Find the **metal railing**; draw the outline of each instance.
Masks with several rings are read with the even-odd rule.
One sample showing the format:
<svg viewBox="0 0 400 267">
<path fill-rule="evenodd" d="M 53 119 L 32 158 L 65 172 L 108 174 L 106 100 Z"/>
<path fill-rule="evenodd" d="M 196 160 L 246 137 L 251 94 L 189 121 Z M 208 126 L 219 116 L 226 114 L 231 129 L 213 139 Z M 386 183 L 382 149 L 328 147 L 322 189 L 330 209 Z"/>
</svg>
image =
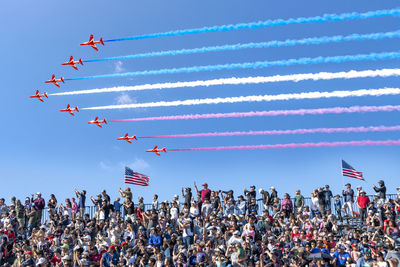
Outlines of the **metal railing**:
<svg viewBox="0 0 400 267">
<path fill-rule="evenodd" d="M 96 206 L 86 206 L 85 209 L 85 214 L 88 214 L 91 219 L 93 218 L 95 214 L 98 209 Z M 47 206 L 43 211 L 42 218 L 42 222 L 44 222 L 49 219 L 49 214 Z M 262 200 L 258 200 L 257 203 L 258 208 L 258 212 L 259 214 L 263 212 L 264 210 L 264 206 L 262 202 Z M 304 206 L 309 206 L 311 211 L 312 202 L 310 197 L 305 197 L 304 200 Z M 394 194 L 388 194 L 386 195 L 387 199 L 396 199 L 398 195 Z M 144 204 L 145 210 L 151 210 L 152 208 L 152 204 Z M 358 207 L 354 202 L 353 207 L 353 211 L 357 213 L 360 211 Z M 332 213 L 336 215 L 336 210 L 332 209 L 333 205 L 333 199 L 331 202 L 331 209 Z M 371 201 L 374 199 L 374 195 L 368 195 Z M 341 202 L 343 205 L 343 197 L 341 197 Z M 292 202 L 294 203 L 294 198 L 291 198 Z M 355 200 L 356 202 L 356 197 Z M 182 208 L 182 203 L 181 206 Z"/>
</svg>

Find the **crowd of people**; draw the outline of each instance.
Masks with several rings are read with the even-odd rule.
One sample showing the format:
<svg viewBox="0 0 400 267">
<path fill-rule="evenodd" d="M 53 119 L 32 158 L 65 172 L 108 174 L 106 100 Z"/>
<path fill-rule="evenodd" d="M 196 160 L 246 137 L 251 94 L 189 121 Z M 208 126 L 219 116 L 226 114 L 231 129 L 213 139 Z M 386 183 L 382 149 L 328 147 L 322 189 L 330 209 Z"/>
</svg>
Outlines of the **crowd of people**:
<svg viewBox="0 0 400 267">
<path fill-rule="evenodd" d="M 387 198 L 385 182 L 381 180 L 372 188 L 376 194 L 370 198 L 362 188 L 352 189 L 349 183 L 340 194 L 334 195 L 328 185 L 318 188 L 311 193 L 311 200 L 308 206 L 301 191 L 297 190 L 293 198 L 287 193 L 280 196 L 275 188 L 263 189 L 252 186 L 235 196 L 233 191 L 211 190 L 205 182 L 200 190 L 194 183 L 194 190 L 190 187 L 185 188 L 171 200 L 160 202 L 155 194 L 150 205 L 145 205 L 142 197 L 134 198 L 130 188 L 119 189 L 120 196 L 113 201 L 104 189 L 97 197 L 88 196 L 85 190 L 75 190 L 73 196 L 60 203 L 52 193 L 47 203 L 40 193 L 28 197 L 22 202 L 13 197 L 9 203 L 0 198 L 0 266 L 99 266 L 103 267 L 116 266 L 205 266 L 275 266 L 400 266 L 400 230 L 399 226 L 400 202 L 400 187 L 396 198 Z M 85 212 L 93 204 L 97 209 L 93 215 Z"/>
</svg>

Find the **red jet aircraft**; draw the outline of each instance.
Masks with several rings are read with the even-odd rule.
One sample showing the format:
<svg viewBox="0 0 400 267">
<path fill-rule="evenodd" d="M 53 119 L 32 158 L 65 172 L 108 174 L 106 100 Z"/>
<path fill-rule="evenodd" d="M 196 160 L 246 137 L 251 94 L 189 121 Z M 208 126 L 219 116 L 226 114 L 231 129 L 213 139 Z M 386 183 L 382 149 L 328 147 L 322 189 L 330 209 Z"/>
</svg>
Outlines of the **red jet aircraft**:
<svg viewBox="0 0 400 267">
<path fill-rule="evenodd" d="M 73 58 L 73 56 L 71 56 L 69 61 L 67 62 L 62 63 L 61 65 L 71 65 L 74 69 L 78 70 L 78 67 L 77 69 L 76 64 L 79 64 L 84 65 L 82 61 L 82 59 L 77 60 L 79 61 L 74 61 Z"/>
<path fill-rule="evenodd" d="M 138 140 L 136 136 L 137 135 L 134 135 L 130 137 L 129 136 L 127 132 L 126 135 L 123 137 L 117 138 L 117 140 L 125 140 L 129 143 L 133 143 L 129 140 L 133 139 Z"/>
<path fill-rule="evenodd" d="M 101 128 L 102 128 L 101 123 L 103 123 L 107 124 L 106 119 L 104 119 L 100 121 L 99 122 L 98 117 L 97 117 L 93 120 L 88 122 L 88 124 L 95 124 Z"/>
<path fill-rule="evenodd" d="M 101 43 L 104 47 L 104 43 L 102 38 L 101 37 L 99 41 L 94 41 L 93 35 L 94 34 L 90 35 L 90 38 L 88 42 L 81 43 L 80 45 L 89 45 L 94 49 L 97 51 L 98 51 L 98 47 L 97 49 L 96 44 L 100 44 Z"/>
<path fill-rule="evenodd" d="M 53 74 L 51 79 L 44 82 L 47 83 L 52 83 L 58 87 L 60 87 L 58 84 L 58 82 L 62 82 L 65 83 L 63 77 L 60 77 L 60 79 L 56 79 L 54 74 Z"/>
<path fill-rule="evenodd" d="M 36 94 L 28 97 L 32 98 L 36 98 L 42 102 L 43 102 L 45 101 L 41 98 L 44 97 L 48 98 L 48 97 L 46 92 L 43 93 L 45 94 L 40 95 L 39 92 L 39 90 L 36 90 Z"/>
<path fill-rule="evenodd" d="M 152 152 L 159 156 L 160 156 L 160 153 L 158 152 L 165 152 L 166 154 L 166 148 L 158 149 L 158 146 L 156 146 L 152 149 L 144 151 L 147 152 Z"/>
<path fill-rule="evenodd" d="M 71 110 L 70 104 L 68 104 L 66 109 L 59 110 L 62 112 L 67 112 L 73 116 L 74 116 L 73 110 L 74 111 L 75 111 L 79 112 L 78 107 L 72 108 Z"/>
</svg>

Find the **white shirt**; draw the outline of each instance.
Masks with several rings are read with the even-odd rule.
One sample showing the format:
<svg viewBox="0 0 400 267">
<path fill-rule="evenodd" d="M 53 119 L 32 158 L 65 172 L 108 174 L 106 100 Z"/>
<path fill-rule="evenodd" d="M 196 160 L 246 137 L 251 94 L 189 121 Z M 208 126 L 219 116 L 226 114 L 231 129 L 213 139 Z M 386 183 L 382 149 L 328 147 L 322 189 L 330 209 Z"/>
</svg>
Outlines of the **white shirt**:
<svg viewBox="0 0 400 267">
<path fill-rule="evenodd" d="M 178 209 L 176 207 L 172 207 L 170 210 L 171 219 L 173 219 L 177 220 L 178 218 Z"/>
</svg>

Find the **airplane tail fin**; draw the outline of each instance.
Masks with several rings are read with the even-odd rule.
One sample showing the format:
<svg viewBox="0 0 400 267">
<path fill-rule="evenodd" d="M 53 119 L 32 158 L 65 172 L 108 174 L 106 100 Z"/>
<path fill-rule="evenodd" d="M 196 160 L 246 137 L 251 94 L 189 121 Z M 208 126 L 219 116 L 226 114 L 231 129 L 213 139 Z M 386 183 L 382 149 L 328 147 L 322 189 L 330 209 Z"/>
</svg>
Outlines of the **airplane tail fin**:
<svg viewBox="0 0 400 267">
<path fill-rule="evenodd" d="M 64 84 L 65 82 L 63 78 L 64 77 L 60 77 L 60 79 Z"/>
<path fill-rule="evenodd" d="M 100 38 L 100 43 L 104 46 L 103 38 Z"/>
<path fill-rule="evenodd" d="M 44 95 L 47 99 L 48 97 L 48 96 L 46 92 L 44 92 Z"/>
<path fill-rule="evenodd" d="M 81 58 L 79 60 L 79 64 L 84 65 Z"/>
<path fill-rule="evenodd" d="M 79 111 L 79 110 L 77 106 L 75 108 L 78 113 Z"/>
<path fill-rule="evenodd" d="M 105 118 L 104 120 L 103 120 L 106 125 L 107 123 L 106 119 Z"/>
<path fill-rule="evenodd" d="M 136 136 L 135 135 L 133 139 L 138 140 Z"/>
<path fill-rule="evenodd" d="M 162 151 L 166 153 L 166 148 L 163 148 Z"/>
</svg>

